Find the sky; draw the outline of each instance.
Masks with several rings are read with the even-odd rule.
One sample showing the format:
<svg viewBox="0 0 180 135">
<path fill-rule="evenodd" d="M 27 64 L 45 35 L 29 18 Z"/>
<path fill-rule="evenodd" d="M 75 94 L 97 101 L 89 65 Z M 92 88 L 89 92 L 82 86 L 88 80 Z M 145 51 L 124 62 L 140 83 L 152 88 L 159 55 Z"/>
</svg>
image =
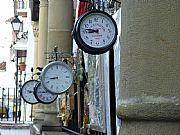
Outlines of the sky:
<svg viewBox="0 0 180 135">
<path fill-rule="evenodd" d="M 11 23 L 5 23 L 6 20 L 14 16 L 13 1 L 14 0 L 3 0 L 3 3 L 4 4 L 0 4 L 0 63 L 4 61 L 6 61 L 6 72 L 1 72 L 0 70 L 0 89 L 4 87 L 15 87 L 14 75 L 15 71 L 15 63 L 11 62 L 10 59 L 10 47 L 12 40 L 12 28 Z M 2 0 L 0 0 L 1 2 Z"/>
</svg>

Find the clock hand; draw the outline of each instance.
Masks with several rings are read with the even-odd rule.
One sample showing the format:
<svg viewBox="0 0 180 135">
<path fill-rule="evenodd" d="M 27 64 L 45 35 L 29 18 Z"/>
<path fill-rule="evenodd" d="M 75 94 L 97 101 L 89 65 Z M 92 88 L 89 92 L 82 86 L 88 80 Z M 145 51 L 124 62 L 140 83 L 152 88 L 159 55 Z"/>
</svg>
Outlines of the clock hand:
<svg viewBox="0 0 180 135">
<path fill-rule="evenodd" d="M 89 33 L 98 33 L 100 31 L 98 29 L 94 30 L 96 29 L 84 29 Z"/>
<path fill-rule="evenodd" d="M 45 91 L 39 91 L 41 92 L 37 92 L 40 93 L 48 93 Z"/>
<path fill-rule="evenodd" d="M 58 79 L 58 75 L 57 77 L 52 77 L 48 79 Z"/>
<path fill-rule="evenodd" d="M 32 93 L 34 91 L 28 90 L 26 90 L 30 93 Z"/>
</svg>

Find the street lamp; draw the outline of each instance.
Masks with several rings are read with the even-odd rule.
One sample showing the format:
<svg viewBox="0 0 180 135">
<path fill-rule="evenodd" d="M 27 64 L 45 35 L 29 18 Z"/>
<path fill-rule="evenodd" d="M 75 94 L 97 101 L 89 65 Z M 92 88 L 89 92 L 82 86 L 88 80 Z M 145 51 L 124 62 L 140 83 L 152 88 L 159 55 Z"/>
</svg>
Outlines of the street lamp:
<svg viewBox="0 0 180 135">
<path fill-rule="evenodd" d="M 22 16 L 19 16 L 17 14 L 11 22 L 13 30 L 15 34 L 15 37 L 16 41 L 22 39 L 20 38 L 27 39 L 28 39 L 28 31 L 24 31 L 23 28 L 23 23 Z M 13 45 L 17 43 L 15 42 L 14 40 Z"/>
<path fill-rule="evenodd" d="M 22 20 L 21 22 L 17 15 L 15 17 L 11 22 L 13 30 L 17 36 L 18 32 L 19 33 L 22 22 Z"/>
<path fill-rule="evenodd" d="M 25 43 L 20 41 L 21 38 L 26 39 L 28 39 L 27 34 L 28 36 L 28 32 L 22 32 L 24 31 L 23 28 L 23 23 L 22 19 L 23 20 L 22 16 L 20 16 L 16 15 L 12 21 L 11 20 L 12 27 L 14 34 L 14 39 L 13 43 L 10 48 L 13 48 L 11 49 L 16 50 L 16 56 L 15 54 L 16 60 L 14 59 L 12 60 L 16 61 L 16 71 L 15 75 L 16 77 L 15 84 L 16 82 L 15 95 L 15 103 L 16 107 L 15 112 L 15 123 L 17 123 L 17 119 L 18 109 L 17 111 L 18 105 L 18 89 L 22 88 L 19 85 L 19 80 L 20 78 L 21 80 L 21 75 L 19 79 L 19 74 L 18 75 L 19 65 L 20 63 L 18 62 L 20 57 L 20 62 L 24 62 L 25 62 L 26 54 L 26 48 L 24 51 L 24 48 L 18 46 L 17 41 L 21 42 L 19 43 Z M 21 74 L 21 71 L 20 72 Z"/>
<path fill-rule="evenodd" d="M 11 22 L 14 33 L 15 33 L 17 39 L 17 34 L 19 33 L 20 29 L 20 27 L 22 23 L 18 17 L 17 14 L 15 17 Z M 15 123 L 17 123 L 17 96 L 18 92 L 17 94 L 18 88 L 18 50 L 17 52 L 17 57 L 16 55 L 17 58 L 16 63 L 17 61 L 16 66 L 16 71 L 17 69 L 16 74 L 16 94 L 15 92 L 16 98 L 16 102 L 15 106 L 16 104 L 15 117 Z"/>
</svg>

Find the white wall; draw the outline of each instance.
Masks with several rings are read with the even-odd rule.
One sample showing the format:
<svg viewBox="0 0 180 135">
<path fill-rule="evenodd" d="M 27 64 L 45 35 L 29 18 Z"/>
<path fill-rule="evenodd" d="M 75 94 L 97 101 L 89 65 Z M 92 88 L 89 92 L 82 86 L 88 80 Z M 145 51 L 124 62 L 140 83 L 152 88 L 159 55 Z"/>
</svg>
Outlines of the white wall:
<svg viewBox="0 0 180 135">
<path fill-rule="evenodd" d="M 15 71 L 15 63 L 10 62 L 10 47 L 12 39 L 12 28 L 11 23 L 6 23 L 5 21 L 14 16 L 13 13 L 13 1 L 11 0 L 5 0 L 0 6 L 0 62 L 5 61 L 6 61 L 6 72 L 0 72 L 0 87 L 15 87 L 14 75 Z"/>
</svg>

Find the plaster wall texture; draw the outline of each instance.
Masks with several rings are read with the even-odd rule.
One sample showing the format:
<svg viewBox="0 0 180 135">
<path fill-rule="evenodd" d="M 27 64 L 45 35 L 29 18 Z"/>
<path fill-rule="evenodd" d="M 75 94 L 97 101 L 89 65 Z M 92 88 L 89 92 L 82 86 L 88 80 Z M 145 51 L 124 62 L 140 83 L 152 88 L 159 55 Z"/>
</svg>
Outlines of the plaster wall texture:
<svg viewBox="0 0 180 135">
<path fill-rule="evenodd" d="M 120 135 L 179 135 L 180 131 L 180 124 L 177 122 L 163 122 L 151 121 L 147 122 L 143 121 L 125 121 L 122 123 L 121 130 L 120 128 L 121 132 Z"/>
<path fill-rule="evenodd" d="M 121 43 L 121 58 L 120 81 L 121 87 L 119 92 L 121 96 L 119 100 L 117 110 L 118 117 L 122 119 L 121 131 L 122 135 L 126 135 L 125 130 L 132 129 L 130 134 L 137 134 L 150 135 L 154 133 L 153 128 L 157 129 L 157 135 L 169 135 L 170 130 L 172 135 L 176 135 L 180 134 L 179 126 L 180 124 L 180 77 L 180 27 L 180 0 L 122 0 L 122 20 Z M 171 121 L 171 124 L 167 124 L 167 121 Z M 174 127 L 177 130 L 173 130 Z M 169 130 L 169 132 L 163 132 Z M 148 133 L 148 130 L 152 131 Z"/>
</svg>

